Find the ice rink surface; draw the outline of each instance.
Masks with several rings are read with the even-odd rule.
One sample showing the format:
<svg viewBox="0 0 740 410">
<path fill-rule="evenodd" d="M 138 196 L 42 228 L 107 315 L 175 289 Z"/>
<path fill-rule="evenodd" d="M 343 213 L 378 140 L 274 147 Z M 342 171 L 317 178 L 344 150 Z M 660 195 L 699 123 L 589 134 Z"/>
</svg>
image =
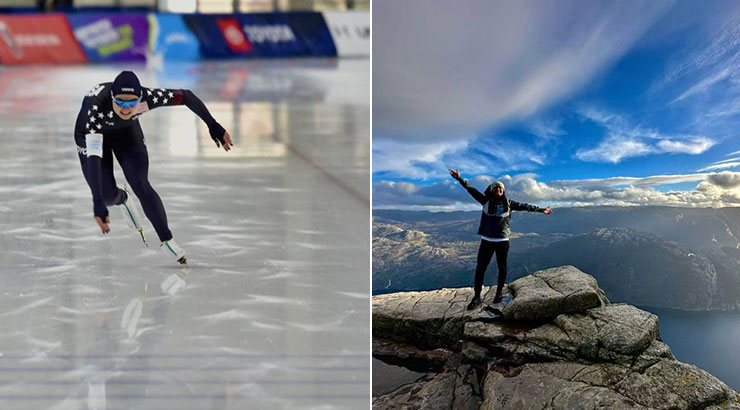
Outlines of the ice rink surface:
<svg viewBox="0 0 740 410">
<path fill-rule="evenodd" d="M 369 60 L 278 60 L 117 66 L 0 67 L 0 389 L 0 409 L 365 409 L 370 407 L 370 206 Z M 203 123 L 185 107 L 161 107 L 140 117 L 150 155 L 150 181 L 162 198 L 175 239 L 188 253 L 189 267 L 182 268 L 165 255 L 149 222 L 144 222 L 149 248 L 125 225 L 118 207 L 110 207 L 111 233 L 104 237 L 93 220 L 91 194 L 81 174 L 72 129 L 85 92 L 98 82 L 111 81 L 123 69 L 134 69 L 145 87 L 193 89 L 232 136 L 236 145 L 228 154 L 213 144 Z M 120 187 L 125 180 L 116 162 L 116 177 Z"/>
</svg>

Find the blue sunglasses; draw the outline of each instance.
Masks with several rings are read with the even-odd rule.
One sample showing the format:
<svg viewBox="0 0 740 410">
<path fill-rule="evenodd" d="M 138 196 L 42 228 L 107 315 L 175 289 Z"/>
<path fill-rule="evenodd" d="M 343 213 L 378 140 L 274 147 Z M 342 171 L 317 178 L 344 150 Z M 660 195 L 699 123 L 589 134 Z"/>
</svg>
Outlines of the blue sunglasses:
<svg viewBox="0 0 740 410">
<path fill-rule="evenodd" d="M 136 105 L 141 101 L 142 97 L 140 96 L 138 99 L 129 101 L 120 100 L 113 97 L 113 101 L 119 106 L 123 108 L 128 108 L 133 107 Z"/>
</svg>

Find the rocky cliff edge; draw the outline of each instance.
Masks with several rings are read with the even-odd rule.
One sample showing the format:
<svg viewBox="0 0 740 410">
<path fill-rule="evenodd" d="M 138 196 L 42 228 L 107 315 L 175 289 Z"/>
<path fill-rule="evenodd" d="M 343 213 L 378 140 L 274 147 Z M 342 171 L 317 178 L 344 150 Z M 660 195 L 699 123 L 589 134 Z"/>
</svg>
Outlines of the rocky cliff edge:
<svg viewBox="0 0 740 410">
<path fill-rule="evenodd" d="M 630 305 L 610 303 L 594 278 L 572 266 L 564 266 L 536 272 L 507 285 L 504 296 L 509 302 L 484 309 L 492 300 L 491 293 L 484 296 L 484 305 L 469 312 L 466 307 L 473 294 L 472 288 L 444 289 L 434 291 L 393 293 L 373 297 L 373 353 L 375 357 L 396 363 L 412 360 L 416 365 L 426 361 L 436 370 L 419 380 L 373 400 L 373 409 L 453 409 L 457 410 L 584 409 L 740 409 L 740 395 L 708 372 L 676 360 L 669 347 L 661 341 L 657 316 Z"/>
</svg>

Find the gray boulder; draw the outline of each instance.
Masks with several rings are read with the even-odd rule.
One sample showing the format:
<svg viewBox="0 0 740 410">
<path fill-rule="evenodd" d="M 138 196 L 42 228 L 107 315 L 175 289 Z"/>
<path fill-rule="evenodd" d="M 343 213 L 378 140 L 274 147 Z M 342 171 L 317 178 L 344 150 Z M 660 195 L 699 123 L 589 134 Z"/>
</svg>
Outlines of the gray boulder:
<svg viewBox="0 0 740 410">
<path fill-rule="evenodd" d="M 581 364 L 562 362 L 528 364 L 509 372 L 494 367 L 487 373 L 483 389 L 484 400 L 481 410 L 497 410 L 531 408 L 568 409 L 702 409 L 712 406 L 717 409 L 740 409 L 739 395 L 715 378 L 698 368 L 673 360 L 662 360 L 643 373 L 633 371 L 626 367 L 613 364 Z"/>
<path fill-rule="evenodd" d="M 502 363 L 517 365 L 532 361 L 568 360 L 572 361 L 630 363 L 648 349 L 658 335 L 658 321 L 656 316 L 629 305 L 621 304 L 611 304 L 587 310 L 579 314 L 561 314 L 548 323 L 531 327 L 524 326 L 520 323 L 468 321 L 464 326 L 464 338 L 488 349 Z"/>
<path fill-rule="evenodd" d="M 462 338 L 464 325 L 468 321 L 483 317 L 481 308 L 471 311 L 466 310 L 467 305 L 474 295 L 473 288 L 456 288 L 422 292 L 405 292 L 374 296 L 372 301 L 373 311 L 372 319 L 373 337 L 378 338 L 413 344 L 421 348 L 432 349 L 440 347 L 449 348 L 459 348 L 459 342 Z M 490 301 L 493 296 L 486 294 L 483 298 Z"/>
<path fill-rule="evenodd" d="M 478 410 L 481 404 L 480 395 L 480 389 L 475 372 L 469 365 L 462 365 L 454 369 L 449 369 L 439 374 L 426 377 L 414 383 L 405 385 L 391 393 L 382 396 L 373 401 L 373 409 L 378 410 L 404 409 L 411 410 Z"/>
<path fill-rule="evenodd" d="M 509 287 L 514 296 L 513 300 L 504 307 L 503 314 L 507 320 L 518 321 L 540 321 L 552 319 L 560 314 L 578 312 L 607 303 L 605 296 L 594 278 L 572 266 L 562 266 L 536 272 L 532 275 L 523 277 L 511 283 Z"/>
</svg>

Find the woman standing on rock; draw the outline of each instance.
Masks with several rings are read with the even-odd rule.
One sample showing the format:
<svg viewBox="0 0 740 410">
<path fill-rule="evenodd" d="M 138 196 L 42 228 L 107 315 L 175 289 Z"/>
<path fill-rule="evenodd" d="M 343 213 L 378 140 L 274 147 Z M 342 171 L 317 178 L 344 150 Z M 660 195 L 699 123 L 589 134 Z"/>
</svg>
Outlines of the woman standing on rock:
<svg viewBox="0 0 740 410">
<path fill-rule="evenodd" d="M 482 205 L 482 211 L 480 225 L 477 233 L 481 236 L 481 242 L 477 257 L 477 262 L 474 287 L 475 295 L 466 308 L 471 311 L 481 303 L 480 297 L 486 270 L 495 252 L 499 272 L 497 288 L 493 303 L 500 303 L 502 299 L 502 292 L 507 274 L 507 258 L 509 247 L 510 221 L 510 211 L 517 211 L 541 212 L 549 215 L 553 213 L 549 207 L 541 208 L 531 205 L 510 200 L 506 197 L 504 184 L 499 181 L 491 183 L 483 194 L 472 186 L 464 179 L 460 177 L 459 170 L 449 169 L 450 175 L 459 182 L 467 190 L 470 195 Z"/>
</svg>

